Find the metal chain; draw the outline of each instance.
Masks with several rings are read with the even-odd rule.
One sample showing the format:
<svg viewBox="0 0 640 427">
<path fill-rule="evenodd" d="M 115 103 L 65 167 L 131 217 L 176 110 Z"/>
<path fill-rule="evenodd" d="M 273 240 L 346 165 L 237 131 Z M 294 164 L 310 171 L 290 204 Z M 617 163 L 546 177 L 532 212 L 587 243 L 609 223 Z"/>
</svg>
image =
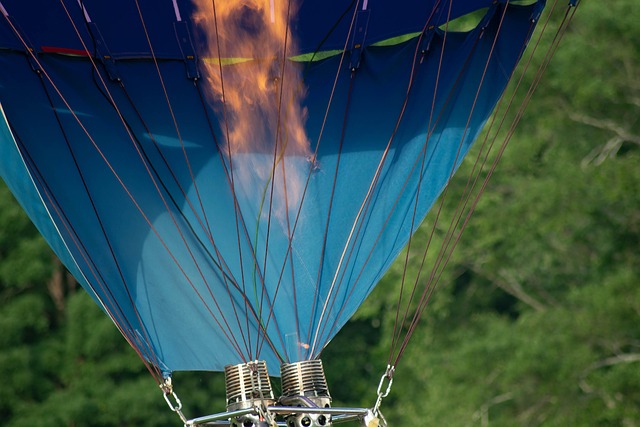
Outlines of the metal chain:
<svg viewBox="0 0 640 427">
<path fill-rule="evenodd" d="M 186 426 L 187 422 L 187 419 L 181 411 L 182 407 L 182 403 L 175 392 L 174 393 L 171 377 L 166 377 L 164 382 L 158 386 L 163 392 L 164 398 L 171 411 L 176 412 L 182 421 Z M 169 395 L 171 396 L 174 402 L 171 402 Z"/>
<path fill-rule="evenodd" d="M 386 372 L 382 376 L 379 383 L 377 390 L 377 399 L 372 411 L 375 416 L 381 415 L 379 409 L 382 402 L 383 398 L 387 397 L 391 390 L 393 382 L 393 375 L 395 371 L 395 366 L 387 365 Z M 387 380 L 389 382 L 384 390 L 384 385 Z"/>
</svg>

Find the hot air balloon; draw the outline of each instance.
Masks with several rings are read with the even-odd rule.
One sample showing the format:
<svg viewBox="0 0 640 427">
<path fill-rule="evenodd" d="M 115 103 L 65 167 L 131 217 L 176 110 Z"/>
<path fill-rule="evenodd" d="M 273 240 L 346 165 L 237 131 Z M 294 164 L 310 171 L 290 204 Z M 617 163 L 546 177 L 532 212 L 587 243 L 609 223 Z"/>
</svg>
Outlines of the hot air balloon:
<svg viewBox="0 0 640 427">
<path fill-rule="evenodd" d="M 202 424 L 318 426 L 353 417 L 370 426 L 382 420 L 378 407 L 387 387 L 382 380 L 378 403 L 371 409 L 333 408 L 319 357 L 323 349 L 359 307 L 412 236 L 453 175 L 490 116 L 524 53 L 546 1 L 462 0 L 211 1 L 199 3 L 188 0 L 82 0 L 36 1 L 0 0 L 0 174 L 62 262 L 121 331 L 171 399 L 171 372 L 187 370 L 226 371 L 228 413 L 187 420 L 174 400 L 169 402 L 188 426 Z M 474 12 L 480 17 L 468 32 L 447 31 L 448 23 Z M 282 375 L 283 396 L 273 397 L 268 375 Z M 395 365 L 382 378 L 390 383 Z"/>
</svg>

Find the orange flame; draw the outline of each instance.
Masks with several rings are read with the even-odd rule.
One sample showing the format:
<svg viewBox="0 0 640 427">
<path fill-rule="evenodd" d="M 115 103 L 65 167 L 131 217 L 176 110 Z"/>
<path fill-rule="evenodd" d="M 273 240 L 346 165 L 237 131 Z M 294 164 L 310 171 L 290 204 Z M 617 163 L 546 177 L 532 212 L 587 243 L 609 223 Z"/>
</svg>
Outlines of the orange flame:
<svg viewBox="0 0 640 427">
<path fill-rule="evenodd" d="M 206 46 L 205 77 L 210 88 L 210 96 L 224 103 L 224 111 L 218 112 L 226 134 L 228 147 L 230 153 L 259 152 L 274 152 L 274 144 L 277 144 L 278 158 L 284 155 L 308 156 L 310 150 L 304 127 L 306 112 L 301 106 L 304 91 L 299 67 L 285 58 L 297 50 L 290 30 L 289 21 L 295 14 L 294 0 L 194 0 L 196 8 L 193 19 L 207 34 Z"/>
</svg>

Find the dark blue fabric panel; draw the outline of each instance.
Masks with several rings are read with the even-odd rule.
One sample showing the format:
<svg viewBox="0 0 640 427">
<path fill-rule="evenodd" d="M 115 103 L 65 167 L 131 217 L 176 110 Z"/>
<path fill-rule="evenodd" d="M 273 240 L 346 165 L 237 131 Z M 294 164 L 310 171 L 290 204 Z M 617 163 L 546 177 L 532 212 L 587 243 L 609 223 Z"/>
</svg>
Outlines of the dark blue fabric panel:
<svg viewBox="0 0 640 427">
<path fill-rule="evenodd" d="M 292 30 L 298 39 L 302 52 L 313 52 L 317 50 L 342 49 L 349 32 L 354 11 L 363 9 L 365 5 L 370 14 L 367 27 L 366 42 L 371 43 L 411 32 L 422 31 L 427 23 L 438 26 L 445 22 L 473 11 L 490 6 L 494 0 L 367 0 L 334 0 L 330 2 L 305 0 L 298 3 L 299 11 L 293 22 Z M 177 18 L 172 0 L 82 0 L 89 19 L 97 26 L 112 54 L 117 57 L 150 56 L 149 44 L 144 30 L 143 21 L 157 57 L 182 58 L 174 28 Z M 20 26 L 34 47 L 38 49 L 45 46 L 84 50 L 75 31 L 72 21 L 91 51 L 94 47 L 92 38 L 86 28 L 84 15 L 77 0 L 64 0 L 64 6 L 58 1 L 43 0 L 26 2 L 21 0 L 4 0 L 2 3 L 9 14 Z M 189 24 L 196 40 L 201 39 L 190 20 L 194 9 L 191 0 L 177 0 L 180 18 Z M 14 46 L 14 35 L 5 28 L 6 23 L 0 21 L 0 47 Z"/>
</svg>

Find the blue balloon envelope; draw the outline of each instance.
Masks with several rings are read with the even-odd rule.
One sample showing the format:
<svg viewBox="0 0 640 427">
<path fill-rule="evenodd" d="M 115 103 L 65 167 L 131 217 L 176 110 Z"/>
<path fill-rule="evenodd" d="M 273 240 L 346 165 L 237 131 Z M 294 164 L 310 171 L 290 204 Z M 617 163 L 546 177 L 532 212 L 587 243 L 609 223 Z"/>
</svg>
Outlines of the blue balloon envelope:
<svg viewBox="0 0 640 427">
<path fill-rule="evenodd" d="M 302 2 L 288 25 L 298 51 L 278 58 L 242 58 L 231 52 L 214 57 L 204 51 L 204 29 L 191 18 L 196 7 L 189 1 L 130 0 L 67 2 L 2 0 L 0 27 L 0 173 L 61 260 L 110 317 L 145 360 L 167 375 L 176 370 L 221 370 L 225 365 L 264 358 L 274 374 L 281 363 L 315 358 L 354 313 L 408 241 L 465 156 L 501 96 L 525 47 L 544 2 L 516 6 L 487 0 L 435 0 Z M 209 76 L 219 70 L 229 86 L 268 60 L 275 77 L 269 112 L 249 101 L 230 111 L 226 95 Z M 300 76 L 297 120 L 288 116 L 290 98 L 279 96 L 278 81 L 290 73 Z M 468 32 L 444 32 L 445 22 L 477 10 L 484 11 L 480 23 Z M 241 124 L 249 127 L 249 145 L 233 146 L 234 132 Z M 303 138 L 290 129 L 295 121 L 302 125 Z M 307 144 L 302 147 L 287 144 L 297 137 Z"/>
</svg>

